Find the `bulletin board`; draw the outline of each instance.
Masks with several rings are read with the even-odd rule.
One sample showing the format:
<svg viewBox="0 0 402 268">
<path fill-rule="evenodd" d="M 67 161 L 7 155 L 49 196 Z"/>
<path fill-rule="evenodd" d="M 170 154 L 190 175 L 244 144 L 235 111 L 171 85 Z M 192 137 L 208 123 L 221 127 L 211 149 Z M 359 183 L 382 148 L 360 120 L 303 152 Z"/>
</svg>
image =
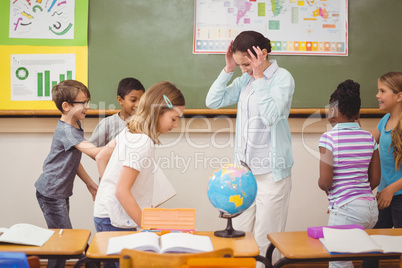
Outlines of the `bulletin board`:
<svg viewBox="0 0 402 268">
<path fill-rule="evenodd" d="M 56 110 L 55 106 L 51 99 L 51 89 L 53 85 L 67 79 L 76 79 L 88 85 L 88 48 L 87 44 L 88 26 L 88 0 L 70 1 L 25 1 L 5 0 L 0 2 L 0 79 L 1 83 L 0 100 L 0 110 Z"/>
</svg>

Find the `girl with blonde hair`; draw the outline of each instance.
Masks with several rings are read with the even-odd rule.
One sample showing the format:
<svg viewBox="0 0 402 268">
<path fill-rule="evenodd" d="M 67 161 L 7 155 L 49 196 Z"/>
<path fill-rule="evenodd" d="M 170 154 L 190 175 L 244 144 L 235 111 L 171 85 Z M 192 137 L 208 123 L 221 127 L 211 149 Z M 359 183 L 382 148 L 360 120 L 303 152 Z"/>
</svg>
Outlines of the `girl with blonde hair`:
<svg viewBox="0 0 402 268">
<path fill-rule="evenodd" d="M 140 101 L 136 114 L 131 117 L 125 129 L 100 152 L 96 158 L 99 172 L 102 178 L 95 201 L 94 216 L 95 227 L 98 232 L 105 231 L 135 230 L 140 227 L 141 222 L 142 208 L 151 207 L 155 169 L 154 150 L 155 144 L 160 144 L 159 135 L 167 133 L 177 126 L 180 119 L 184 112 L 185 100 L 181 92 L 174 84 L 164 81 L 156 84 L 146 91 Z"/>
<path fill-rule="evenodd" d="M 388 112 L 381 120 L 376 128 L 372 133 L 374 137 L 379 145 L 379 149 L 381 168 L 381 181 L 378 187 L 377 200 L 379 212 L 378 221 L 374 227 L 375 229 L 384 228 L 402 228 L 402 171 L 401 167 L 402 161 L 402 143 L 401 139 L 402 131 L 402 72 L 390 72 L 381 76 L 378 80 L 378 92 L 376 96 L 379 102 L 379 109 Z M 364 261 L 361 267 L 378 267 L 378 261 Z"/>
</svg>

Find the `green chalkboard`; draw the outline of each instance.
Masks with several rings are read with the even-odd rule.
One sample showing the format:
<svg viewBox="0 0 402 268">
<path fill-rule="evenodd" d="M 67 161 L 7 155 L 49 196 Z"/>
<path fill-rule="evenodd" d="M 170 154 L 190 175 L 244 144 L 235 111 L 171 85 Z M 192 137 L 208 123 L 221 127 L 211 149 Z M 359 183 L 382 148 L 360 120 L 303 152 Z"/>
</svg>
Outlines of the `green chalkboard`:
<svg viewBox="0 0 402 268">
<path fill-rule="evenodd" d="M 89 86 L 92 96 L 92 103 L 96 105 L 95 109 L 110 109 L 119 108 L 116 99 L 116 90 L 118 82 L 125 77 L 134 77 L 140 80 L 146 88 L 161 80 L 173 81 L 183 92 L 187 103 L 186 108 L 205 109 L 205 97 L 210 86 L 224 66 L 225 62 L 224 55 L 192 55 L 194 20 L 194 0 L 90 0 L 89 7 Z M 348 6 L 349 56 L 286 56 L 272 55 L 271 58 L 278 60 L 278 64 L 292 72 L 296 85 L 292 108 L 322 108 L 327 104 L 329 96 L 339 83 L 347 79 L 353 79 L 361 84 L 362 108 L 378 108 L 375 96 L 377 91 L 377 78 L 388 71 L 402 71 L 402 35 L 401 24 L 402 0 L 349 0 Z M 241 75 L 238 70 L 235 75 Z"/>
</svg>

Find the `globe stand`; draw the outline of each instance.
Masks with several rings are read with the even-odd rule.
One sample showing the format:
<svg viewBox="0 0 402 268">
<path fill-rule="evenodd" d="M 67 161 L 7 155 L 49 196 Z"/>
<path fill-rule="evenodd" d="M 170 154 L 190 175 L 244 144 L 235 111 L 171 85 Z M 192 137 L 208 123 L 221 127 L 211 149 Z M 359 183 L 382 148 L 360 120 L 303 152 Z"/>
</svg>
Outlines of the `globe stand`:
<svg viewBox="0 0 402 268">
<path fill-rule="evenodd" d="M 227 218 L 227 226 L 225 230 L 223 230 L 215 231 L 214 234 L 215 236 L 227 238 L 232 238 L 245 236 L 245 232 L 243 231 L 234 230 L 233 226 L 232 225 L 232 218 L 233 218 L 237 216 L 241 214 L 240 213 L 235 215 L 225 215 L 224 213 L 220 212 L 220 217 L 223 218 Z"/>
</svg>

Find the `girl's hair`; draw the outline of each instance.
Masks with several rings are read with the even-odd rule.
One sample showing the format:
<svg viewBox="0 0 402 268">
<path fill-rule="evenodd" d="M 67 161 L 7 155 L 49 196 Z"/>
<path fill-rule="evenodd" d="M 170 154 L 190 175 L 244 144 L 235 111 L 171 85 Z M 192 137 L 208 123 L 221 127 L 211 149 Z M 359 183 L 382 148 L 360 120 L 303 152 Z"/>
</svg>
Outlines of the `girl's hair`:
<svg viewBox="0 0 402 268">
<path fill-rule="evenodd" d="M 52 99 L 59 111 L 60 110 L 63 114 L 64 112 L 62 106 L 63 102 L 65 102 L 70 103 L 74 101 L 80 91 L 82 91 L 90 101 L 90 97 L 91 99 L 90 93 L 87 87 L 82 83 L 78 81 L 74 80 L 65 80 L 55 85 L 52 89 Z"/>
<path fill-rule="evenodd" d="M 338 105 L 338 111 L 349 119 L 355 119 L 359 114 L 360 109 L 361 105 L 360 92 L 360 85 L 352 80 L 349 79 L 339 84 L 337 88 L 330 97 L 329 103 L 331 104 L 337 101 Z"/>
<path fill-rule="evenodd" d="M 398 122 L 395 128 L 391 132 L 391 137 L 392 141 L 391 146 L 394 146 L 393 154 L 395 163 L 395 170 L 399 170 L 402 164 L 402 141 L 401 137 L 402 133 L 402 114 L 401 114 Z M 396 94 L 401 93 L 402 91 L 402 72 L 390 72 L 383 75 L 378 80 L 383 83 Z"/>
<path fill-rule="evenodd" d="M 271 52 L 271 44 L 269 39 L 264 36 L 260 33 L 255 31 L 243 31 L 236 37 L 232 44 L 232 51 L 233 53 L 240 52 L 248 52 L 249 48 L 253 54 L 257 57 L 256 53 L 253 48 L 253 46 L 257 47 L 258 46 L 261 50 L 266 49 L 268 54 L 269 53 Z"/>
<path fill-rule="evenodd" d="M 185 106 L 185 99 L 181 92 L 173 83 L 165 81 L 157 83 L 147 90 L 141 98 L 136 112 L 130 119 L 127 124 L 129 131 L 133 133 L 142 133 L 149 136 L 155 144 L 161 144 L 158 138 L 159 134 L 159 119 L 164 113 L 175 108 L 175 106 Z"/>
</svg>

